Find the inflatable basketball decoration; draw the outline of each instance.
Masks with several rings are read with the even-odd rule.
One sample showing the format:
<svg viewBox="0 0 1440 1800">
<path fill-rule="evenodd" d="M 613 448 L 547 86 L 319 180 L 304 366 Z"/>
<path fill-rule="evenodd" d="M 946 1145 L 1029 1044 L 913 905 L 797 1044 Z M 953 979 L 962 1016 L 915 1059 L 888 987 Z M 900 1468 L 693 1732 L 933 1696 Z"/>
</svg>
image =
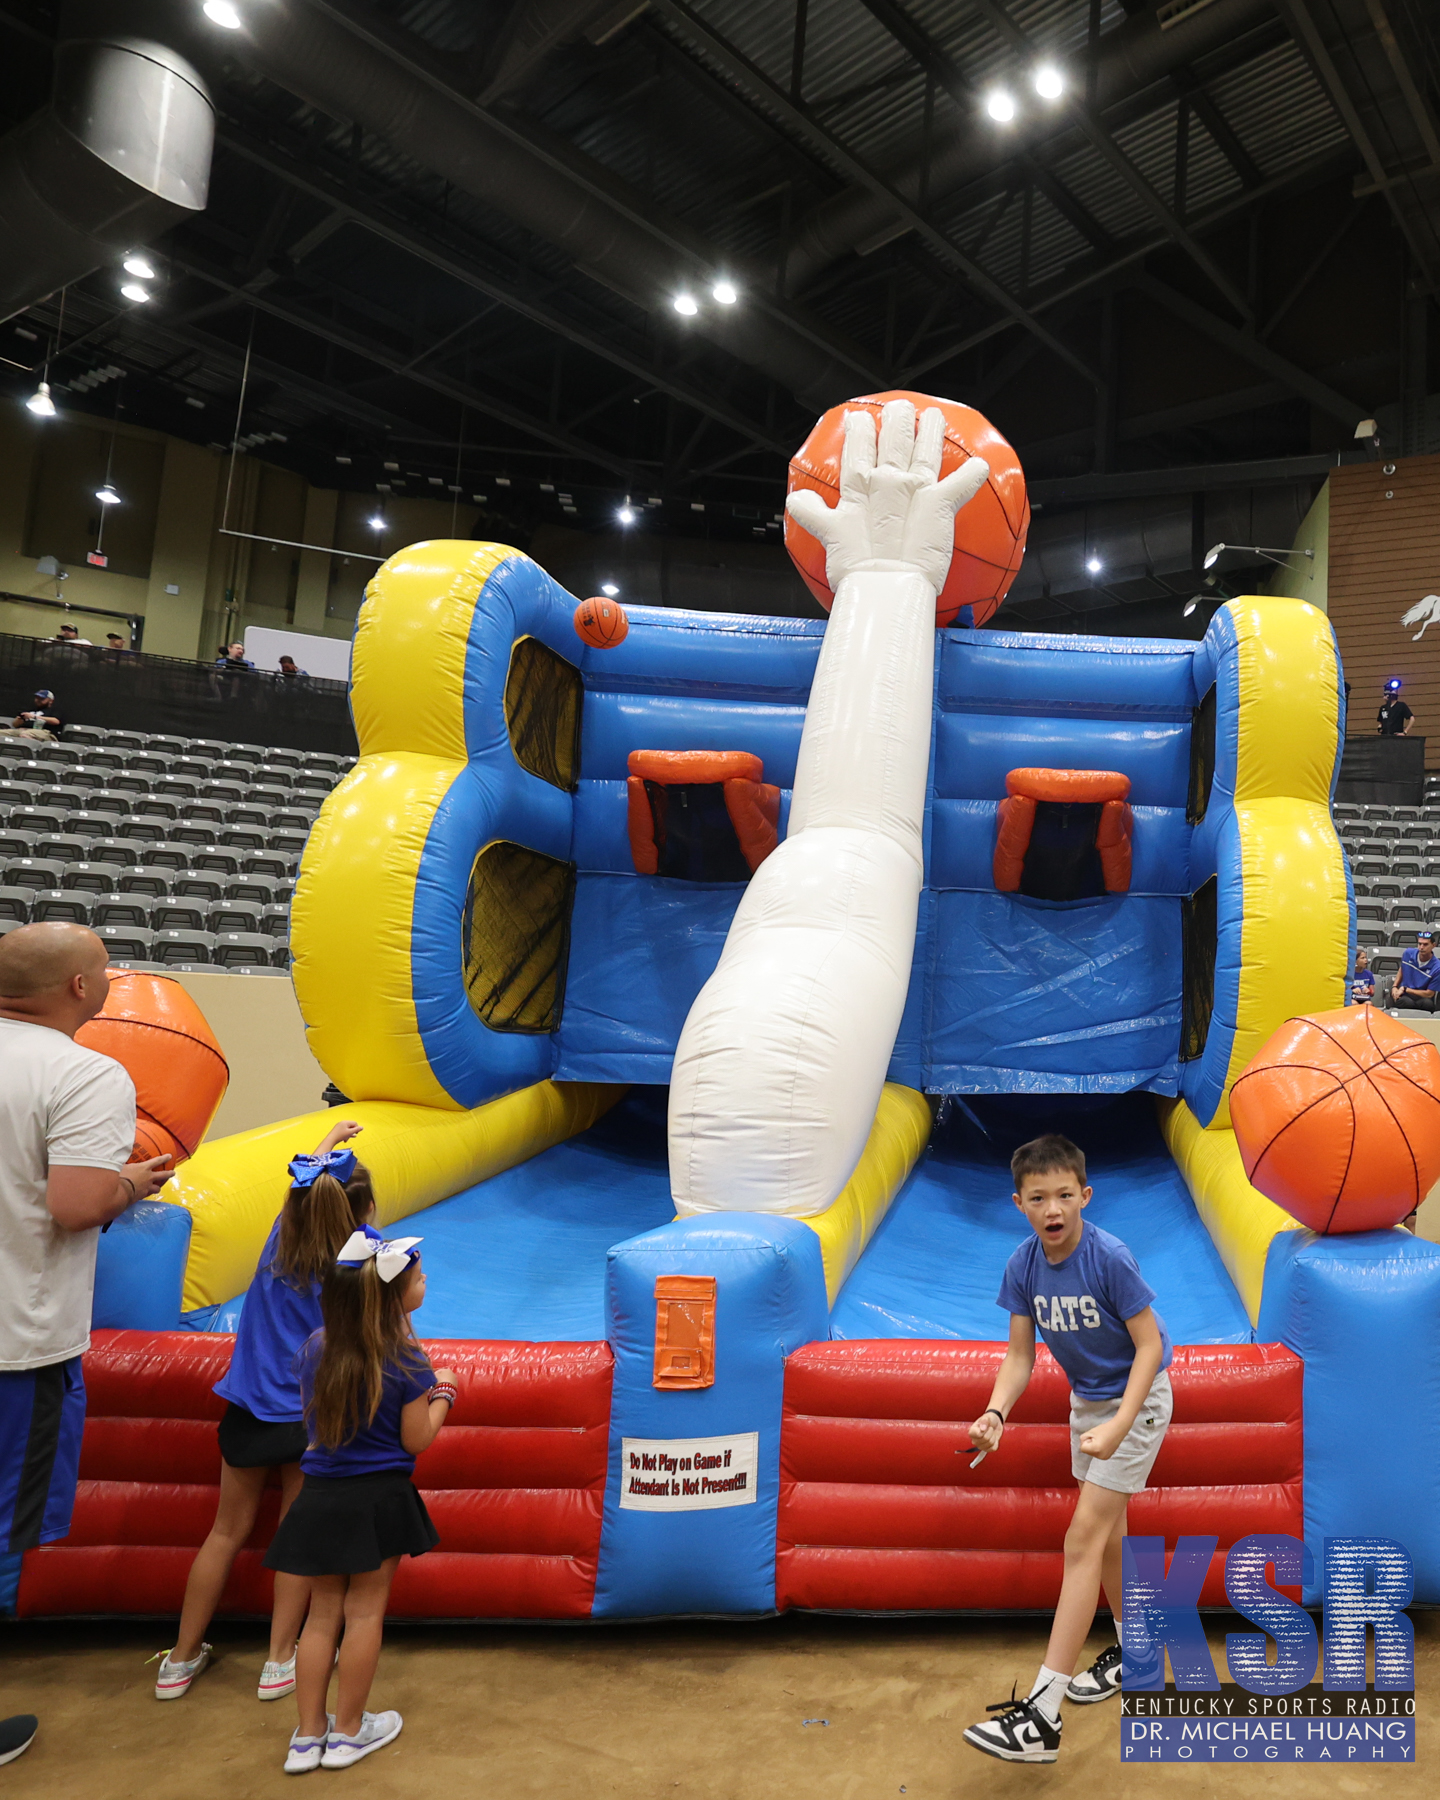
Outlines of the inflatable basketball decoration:
<svg viewBox="0 0 1440 1800">
<path fill-rule="evenodd" d="M 961 404 L 905 389 L 860 397 L 826 411 L 790 462 L 788 490 L 811 488 L 832 506 L 838 501 L 845 412 L 864 408 L 874 415 L 878 432 L 880 411 L 888 400 L 909 399 L 919 413 L 929 407 L 940 407 L 946 422 L 940 474 L 945 477 L 972 455 L 982 456 L 991 468 L 986 486 L 955 516 L 955 551 L 946 582 L 937 600 L 937 626 L 953 624 L 964 606 L 972 607 L 974 625 L 981 625 L 998 609 L 1018 571 L 1026 543 L 1030 514 L 1023 471 L 1015 451 L 982 414 Z M 786 514 L 784 527 L 786 547 L 808 589 L 827 613 L 833 603 L 823 546 Z"/>
<path fill-rule="evenodd" d="M 1321 1233 L 1347 1233 L 1393 1226 L 1417 1207 L 1440 1176 L 1440 1049 L 1396 1019 L 1367 1005 L 1291 1018 L 1273 1035 L 1233 1085 L 1229 1112 L 1247 1175 L 1253 1185 L 1304 1224 Z"/>
<path fill-rule="evenodd" d="M 586 644 L 599 649 L 611 648 L 621 643 L 628 634 L 629 622 L 625 610 L 616 599 L 605 597 L 593 597 L 583 600 L 577 607 L 574 614 L 574 627 L 578 635 Z"/>
<path fill-rule="evenodd" d="M 121 1063 L 135 1082 L 137 1101 L 136 1161 L 167 1153 L 179 1164 L 195 1153 L 225 1093 L 230 1073 L 222 1052 L 201 1011 L 180 983 L 171 978 L 138 971 L 110 970 L 110 992 L 104 1010 L 76 1033 L 76 1041 Z"/>
</svg>

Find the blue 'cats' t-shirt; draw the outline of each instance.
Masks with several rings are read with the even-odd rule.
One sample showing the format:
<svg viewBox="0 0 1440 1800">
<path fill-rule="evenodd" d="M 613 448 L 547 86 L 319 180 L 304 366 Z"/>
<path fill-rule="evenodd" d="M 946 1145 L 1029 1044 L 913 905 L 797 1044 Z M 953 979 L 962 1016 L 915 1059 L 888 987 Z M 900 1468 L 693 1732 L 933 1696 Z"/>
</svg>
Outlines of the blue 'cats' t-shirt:
<svg viewBox="0 0 1440 1800">
<path fill-rule="evenodd" d="M 213 1389 L 220 1397 L 242 1407 L 264 1422 L 301 1422 L 303 1415 L 301 1393 L 295 1366 L 296 1352 L 321 1325 L 320 1280 L 297 1285 L 272 1268 L 281 1224 L 278 1218 L 266 1241 L 241 1313 L 230 1368 Z"/>
<path fill-rule="evenodd" d="M 1047 1261 L 1040 1239 L 1033 1235 L 1014 1252 L 1007 1263 L 997 1304 L 1012 1314 L 1033 1316 L 1041 1337 L 1069 1379 L 1073 1392 L 1082 1399 L 1101 1400 L 1123 1396 L 1136 1352 L 1125 1322 L 1152 1304 L 1156 1296 L 1142 1276 L 1132 1253 L 1122 1241 L 1084 1220 L 1079 1244 L 1069 1256 L 1054 1266 Z M 1162 1344 L 1161 1369 L 1169 1368 L 1173 1347 L 1164 1320 L 1156 1313 Z"/>
<path fill-rule="evenodd" d="M 434 1372 L 421 1352 L 414 1362 L 390 1362 L 384 1368 L 381 1401 L 374 1420 L 338 1449 L 327 1449 L 312 1442 L 299 1463 L 305 1475 L 326 1478 L 347 1478 L 393 1470 L 412 1473 L 416 1458 L 404 1449 L 400 1435 L 402 1407 L 429 1391 L 434 1383 Z M 307 1409 L 313 1394 L 315 1372 L 323 1346 L 323 1331 L 317 1331 L 303 1346 L 297 1359 L 301 1393 Z"/>
</svg>

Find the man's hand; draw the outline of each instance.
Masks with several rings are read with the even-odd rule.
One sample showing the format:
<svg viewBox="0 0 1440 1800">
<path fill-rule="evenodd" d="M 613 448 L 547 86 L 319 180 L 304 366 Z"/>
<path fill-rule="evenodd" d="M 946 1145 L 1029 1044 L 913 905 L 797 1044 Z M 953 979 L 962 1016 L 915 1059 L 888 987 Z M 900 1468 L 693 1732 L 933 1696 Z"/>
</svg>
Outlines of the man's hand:
<svg viewBox="0 0 1440 1800">
<path fill-rule="evenodd" d="M 939 478 L 944 436 L 944 416 L 938 408 L 927 408 L 916 427 L 914 406 L 909 400 L 893 400 L 882 408 L 878 443 L 871 413 L 861 409 L 845 414 L 839 502 L 833 509 L 813 490 L 796 490 L 787 497 L 788 514 L 825 547 L 827 580 L 834 591 L 848 574 L 872 569 L 921 573 L 938 595 L 944 585 L 953 555 L 953 517 L 989 479 L 988 463 L 973 456 L 943 480 Z"/>
<path fill-rule="evenodd" d="M 120 1215 L 135 1200 L 151 1197 L 170 1176 L 168 1154 L 126 1165 L 121 1175 L 106 1169 L 69 1165 L 51 1165 L 47 1182 L 46 1206 L 57 1224 L 67 1231 L 79 1231 L 101 1227 Z"/>
<path fill-rule="evenodd" d="M 1004 1424 L 994 1411 L 988 1411 L 968 1426 L 968 1434 L 972 1445 L 975 1449 L 987 1452 L 998 1450 L 1004 1430 Z"/>
<path fill-rule="evenodd" d="M 1120 1446 L 1129 1430 L 1118 1419 L 1110 1421 L 1083 1434 L 1079 1442 L 1081 1453 L 1102 1461 L 1108 1460 Z"/>
</svg>

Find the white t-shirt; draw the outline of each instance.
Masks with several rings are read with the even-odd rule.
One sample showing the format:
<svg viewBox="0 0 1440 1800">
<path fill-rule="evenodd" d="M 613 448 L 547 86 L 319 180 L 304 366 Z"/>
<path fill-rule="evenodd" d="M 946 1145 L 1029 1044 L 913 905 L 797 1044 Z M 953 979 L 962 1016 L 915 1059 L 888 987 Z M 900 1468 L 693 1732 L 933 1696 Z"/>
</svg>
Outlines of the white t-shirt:
<svg viewBox="0 0 1440 1800">
<path fill-rule="evenodd" d="M 99 1229 L 70 1232 L 55 1223 L 44 1197 L 51 1164 L 118 1170 L 131 1158 L 136 1124 L 136 1095 L 131 1077 L 118 1061 L 76 1044 L 66 1034 L 48 1027 L 0 1018 L 0 1372 L 34 1368 L 70 1359 L 88 1348 Z"/>
</svg>

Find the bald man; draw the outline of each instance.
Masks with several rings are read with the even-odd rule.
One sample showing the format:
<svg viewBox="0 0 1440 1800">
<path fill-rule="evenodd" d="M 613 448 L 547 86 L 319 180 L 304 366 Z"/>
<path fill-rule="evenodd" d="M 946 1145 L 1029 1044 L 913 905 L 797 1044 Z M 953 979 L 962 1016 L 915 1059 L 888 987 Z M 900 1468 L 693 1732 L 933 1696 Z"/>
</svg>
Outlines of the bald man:
<svg viewBox="0 0 1440 1800">
<path fill-rule="evenodd" d="M 0 1551 L 21 1552 L 69 1532 L 86 1400 L 79 1358 L 88 1346 L 99 1228 L 164 1184 L 168 1157 L 131 1163 L 137 1112 L 132 1078 L 117 1061 L 74 1043 L 75 1032 L 102 1009 L 108 992 L 105 945 L 93 932 L 74 924 L 42 923 L 17 928 L 0 938 Z"/>
</svg>

